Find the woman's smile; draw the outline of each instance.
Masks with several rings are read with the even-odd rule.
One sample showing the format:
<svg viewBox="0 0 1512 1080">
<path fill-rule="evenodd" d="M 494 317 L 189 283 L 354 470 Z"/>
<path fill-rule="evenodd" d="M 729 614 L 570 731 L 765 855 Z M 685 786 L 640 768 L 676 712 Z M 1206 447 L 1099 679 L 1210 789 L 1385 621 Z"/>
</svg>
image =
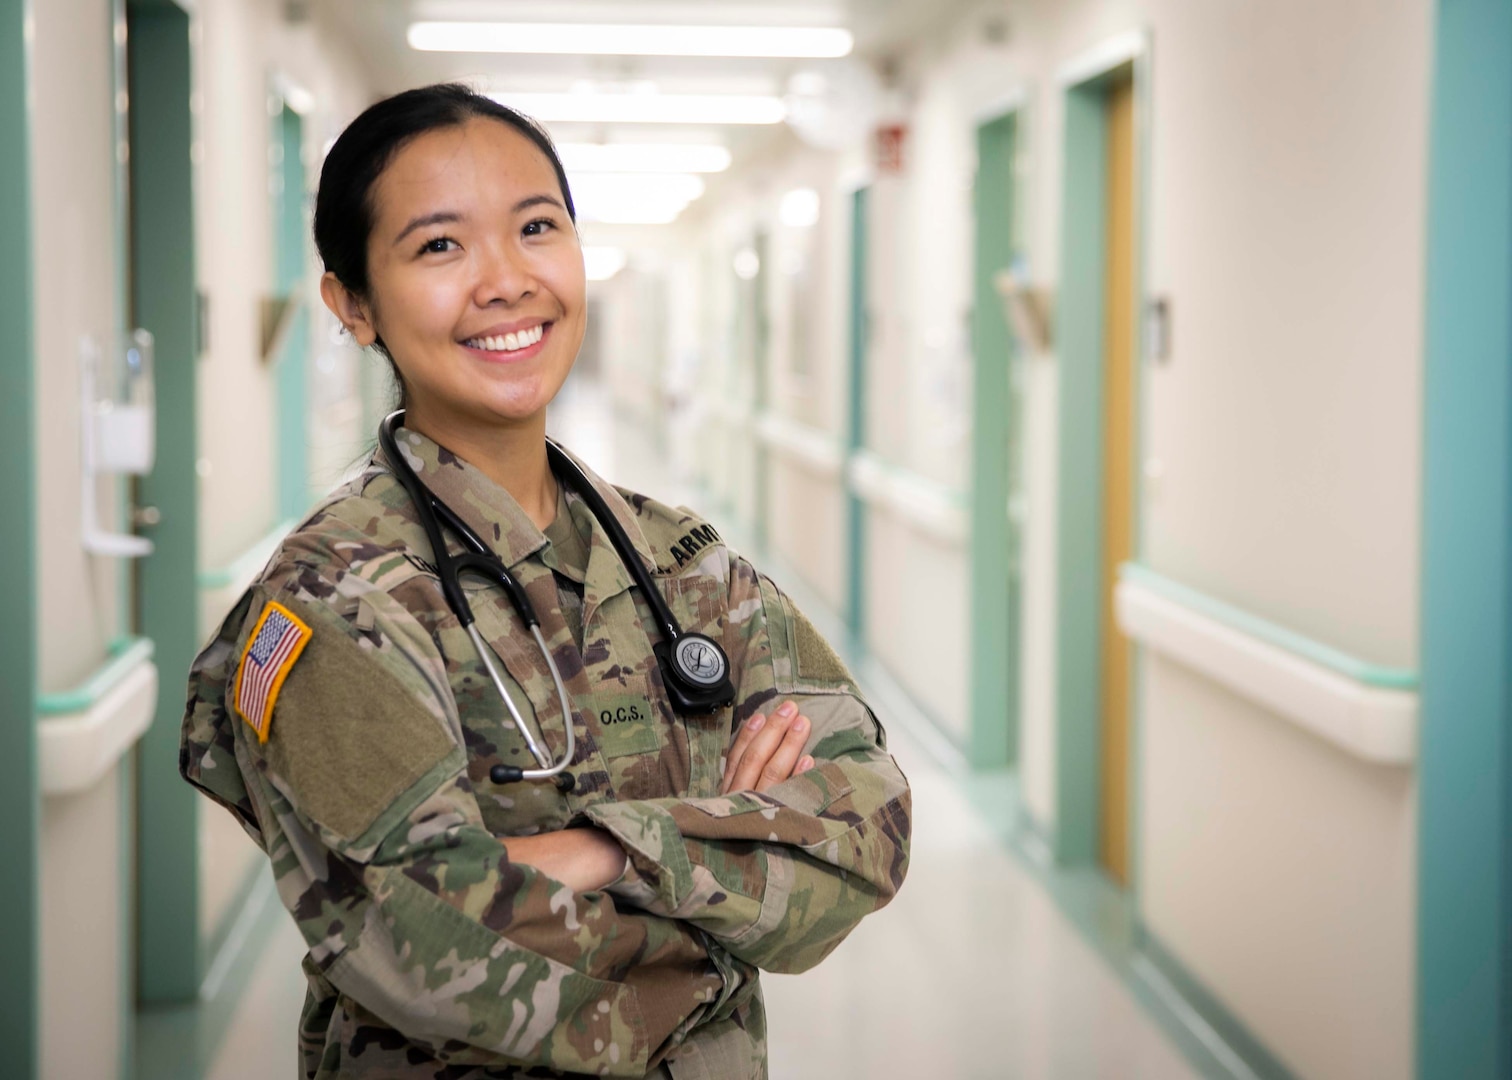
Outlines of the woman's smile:
<svg viewBox="0 0 1512 1080">
<path fill-rule="evenodd" d="M 544 348 L 552 326 L 550 322 L 538 321 L 531 325 L 527 323 L 517 329 L 493 328 L 463 340 L 461 344 L 470 353 L 487 362 L 515 362 L 530 359 L 540 354 Z"/>
</svg>

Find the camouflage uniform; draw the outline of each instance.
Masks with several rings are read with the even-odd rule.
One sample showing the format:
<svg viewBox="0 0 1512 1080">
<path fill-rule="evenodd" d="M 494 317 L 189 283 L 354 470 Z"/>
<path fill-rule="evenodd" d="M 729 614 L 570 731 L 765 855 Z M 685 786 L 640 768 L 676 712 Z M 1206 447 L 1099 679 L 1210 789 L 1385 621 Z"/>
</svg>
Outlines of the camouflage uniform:
<svg viewBox="0 0 1512 1080">
<path fill-rule="evenodd" d="M 564 502 L 582 540 L 577 566 L 485 475 L 422 436 L 401 430 L 399 445 L 424 482 L 492 544 L 530 594 L 576 710 L 575 786 L 566 795 L 550 782 L 490 783 L 491 765 L 534 763 L 460 625 L 443 600 L 411 502 L 377 455 L 363 475 L 335 493 L 293 532 L 193 666 L 180 755 L 184 777 L 230 810 L 270 856 L 280 895 L 309 944 L 301 1046 L 306 1077 L 449 1078 L 580 1075 L 740 1078 L 766 1076 L 765 1019 L 756 968 L 792 973 L 813 966 L 900 887 L 908 861 L 910 790 L 886 749 L 882 731 L 838 658 L 784 595 L 693 516 L 591 478 L 628 533 L 683 626 L 718 639 L 730 655 L 737 704 L 708 717 L 680 717 L 669 708 L 646 630 L 655 622 L 603 532 L 575 496 Z M 791 697 L 814 724 L 806 745 L 817 767 L 764 793 L 718 794 L 725 755 L 739 724 Z M 480 631 L 507 669 L 506 681 L 527 722 L 536 721 L 553 756 L 564 746 L 561 711 L 546 667 L 501 591 L 464 577 Z M 578 894 L 529 866 L 511 862 L 498 839 L 589 825 L 608 831 L 629 853 L 624 875 L 604 891 Z M 303 620 L 311 634 L 277 694 L 265 743 L 234 709 L 235 680 L 256 621 L 271 600 Z"/>
</svg>

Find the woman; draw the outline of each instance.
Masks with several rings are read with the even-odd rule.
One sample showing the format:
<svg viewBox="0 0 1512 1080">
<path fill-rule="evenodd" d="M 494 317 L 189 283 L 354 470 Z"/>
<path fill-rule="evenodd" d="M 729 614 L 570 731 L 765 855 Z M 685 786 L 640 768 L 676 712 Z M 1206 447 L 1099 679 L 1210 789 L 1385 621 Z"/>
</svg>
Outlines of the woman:
<svg viewBox="0 0 1512 1080">
<path fill-rule="evenodd" d="M 314 220 L 325 302 L 357 340 L 391 359 L 404 405 L 364 474 L 334 493 L 290 536 L 193 666 L 181 757 L 184 777 L 233 812 L 271 858 L 280 893 L 309 944 L 301 1041 L 305 1076 L 458 1078 L 569 1074 L 729 1078 L 766 1076 L 765 1023 L 756 969 L 796 972 L 812 966 L 900 887 L 908 857 L 910 794 L 873 717 L 837 656 L 781 593 L 696 517 L 582 474 L 571 455 L 548 456 L 544 412 L 569 372 L 585 332 L 585 278 L 568 183 L 548 137 L 530 121 L 459 86 L 430 86 L 373 105 L 337 139 L 323 167 Z M 539 619 L 541 649 L 504 588 L 471 574 L 451 599 L 442 581 L 465 528 L 511 569 Z M 719 669 L 693 702 L 666 657 L 668 632 L 614 545 L 615 528 L 703 662 Z M 461 520 L 441 533 L 420 518 L 432 494 Z"/>
</svg>

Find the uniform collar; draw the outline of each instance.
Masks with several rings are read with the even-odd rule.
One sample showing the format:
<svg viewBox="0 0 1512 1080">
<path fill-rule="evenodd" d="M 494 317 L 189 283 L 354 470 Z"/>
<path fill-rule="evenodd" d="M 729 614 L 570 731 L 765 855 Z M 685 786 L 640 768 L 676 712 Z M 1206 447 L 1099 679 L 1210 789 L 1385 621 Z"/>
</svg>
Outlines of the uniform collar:
<svg viewBox="0 0 1512 1080">
<path fill-rule="evenodd" d="M 483 539 L 510 569 L 541 550 L 548 540 L 510 494 L 480 470 L 426 436 L 402 427 L 395 430 L 395 442 L 421 481 Z M 587 588 L 602 600 L 630 585 L 630 576 L 617 557 L 602 527 L 595 519 L 587 577 Z M 650 547 L 638 523 L 636 511 L 617 490 L 564 447 L 568 457 L 577 463 L 627 534 L 636 553 L 653 574 L 656 568 Z M 381 447 L 374 452 L 373 462 L 387 470 L 390 466 Z"/>
</svg>

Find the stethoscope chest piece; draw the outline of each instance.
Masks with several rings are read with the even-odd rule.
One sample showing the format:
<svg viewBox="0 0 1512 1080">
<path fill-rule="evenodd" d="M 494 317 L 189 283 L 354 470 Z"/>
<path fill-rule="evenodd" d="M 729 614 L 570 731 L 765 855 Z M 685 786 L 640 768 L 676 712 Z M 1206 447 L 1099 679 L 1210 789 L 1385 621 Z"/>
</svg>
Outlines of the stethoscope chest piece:
<svg viewBox="0 0 1512 1080">
<path fill-rule="evenodd" d="M 707 714 L 733 704 L 735 693 L 730 677 L 728 657 L 718 643 L 703 634 L 685 632 L 679 634 L 670 641 L 660 641 L 653 645 L 669 698 L 677 711 L 692 714 Z"/>
</svg>

